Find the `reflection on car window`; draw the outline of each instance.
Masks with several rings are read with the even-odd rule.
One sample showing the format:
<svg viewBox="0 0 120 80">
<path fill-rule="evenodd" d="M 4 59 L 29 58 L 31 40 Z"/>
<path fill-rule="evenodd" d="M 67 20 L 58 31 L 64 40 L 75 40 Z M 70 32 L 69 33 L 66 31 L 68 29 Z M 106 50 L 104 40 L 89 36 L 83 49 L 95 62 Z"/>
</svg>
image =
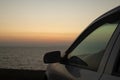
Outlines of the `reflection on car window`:
<svg viewBox="0 0 120 80">
<path fill-rule="evenodd" d="M 107 45 L 111 37 L 117 26 L 117 23 L 111 23 L 113 24 L 109 23 L 107 23 L 103 25 L 98 28 L 86 37 L 74 50 L 70 53 L 68 57 L 70 58 L 74 56 L 77 56 L 78 57 L 88 64 L 88 65 L 87 67 L 92 69 L 97 70 L 98 67 L 104 52 Z M 78 65 L 80 65 L 79 63 Z"/>
</svg>

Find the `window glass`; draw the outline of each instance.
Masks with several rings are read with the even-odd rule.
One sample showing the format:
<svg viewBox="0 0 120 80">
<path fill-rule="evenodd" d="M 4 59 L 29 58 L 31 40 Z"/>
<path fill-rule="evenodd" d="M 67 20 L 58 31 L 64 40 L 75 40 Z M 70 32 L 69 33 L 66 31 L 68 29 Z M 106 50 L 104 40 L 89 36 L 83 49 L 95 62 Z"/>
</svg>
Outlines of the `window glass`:
<svg viewBox="0 0 120 80">
<path fill-rule="evenodd" d="M 107 23 L 103 25 L 98 28 L 86 37 L 74 50 L 70 53 L 68 57 L 69 59 L 75 56 L 82 60 L 86 63 L 87 63 L 88 66 L 85 66 L 94 70 L 97 70 L 98 67 L 104 52 L 107 45 L 111 37 L 117 26 L 117 23 L 111 23 L 113 24 Z M 81 64 L 76 64 L 79 65 Z"/>
</svg>

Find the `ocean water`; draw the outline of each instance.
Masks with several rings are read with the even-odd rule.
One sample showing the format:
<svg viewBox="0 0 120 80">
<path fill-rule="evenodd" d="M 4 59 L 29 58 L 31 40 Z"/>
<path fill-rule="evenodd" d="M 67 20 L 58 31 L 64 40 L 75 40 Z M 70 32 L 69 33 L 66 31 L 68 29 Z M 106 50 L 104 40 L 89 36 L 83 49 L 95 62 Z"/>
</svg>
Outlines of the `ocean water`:
<svg viewBox="0 0 120 80">
<path fill-rule="evenodd" d="M 61 47 L 0 47 L 0 68 L 13 69 L 23 69 L 38 70 L 45 70 L 47 65 L 45 63 L 44 65 L 43 58 L 44 54 L 47 52 L 57 50 L 63 51 L 61 52 L 64 53 L 64 51 L 68 48 L 64 46 L 63 47 L 59 46 Z"/>
</svg>

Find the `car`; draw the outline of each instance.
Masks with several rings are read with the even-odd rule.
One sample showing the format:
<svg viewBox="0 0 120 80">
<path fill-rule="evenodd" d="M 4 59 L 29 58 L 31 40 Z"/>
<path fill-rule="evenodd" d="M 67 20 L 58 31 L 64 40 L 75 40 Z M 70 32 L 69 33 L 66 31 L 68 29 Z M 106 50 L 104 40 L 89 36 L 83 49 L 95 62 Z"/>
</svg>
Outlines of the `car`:
<svg viewBox="0 0 120 80">
<path fill-rule="evenodd" d="M 78 37 L 68 49 L 68 50 L 65 51 L 64 55 L 59 51 L 55 51 L 49 52 L 44 55 L 44 63 L 48 64 L 46 72 L 47 80 L 120 80 L 120 6 L 117 7 L 111 10 L 99 17 L 90 24 Z"/>
</svg>

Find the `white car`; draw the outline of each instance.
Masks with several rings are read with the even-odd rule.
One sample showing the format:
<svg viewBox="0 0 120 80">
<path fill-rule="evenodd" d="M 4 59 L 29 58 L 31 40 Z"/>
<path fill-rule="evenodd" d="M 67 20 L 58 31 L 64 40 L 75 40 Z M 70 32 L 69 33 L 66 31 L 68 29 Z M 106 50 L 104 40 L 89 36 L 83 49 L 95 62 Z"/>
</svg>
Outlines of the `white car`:
<svg viewBox="0 0 120 80">
<path fill-rule="evenodd" d="M 90 24 L 86 30 L 81 34 L 80 35 L 65 53 L 65 54 L 62 58 L 60 51 L 58 51 L 48 52 L 44 57 L 44 62 L 48 64 L 49 64 L 46 72 L 47 78 L 47 80 L 120 80 L 120 6 L 117 7 L 109 11 L 98 18 Z"/>
</svg>

